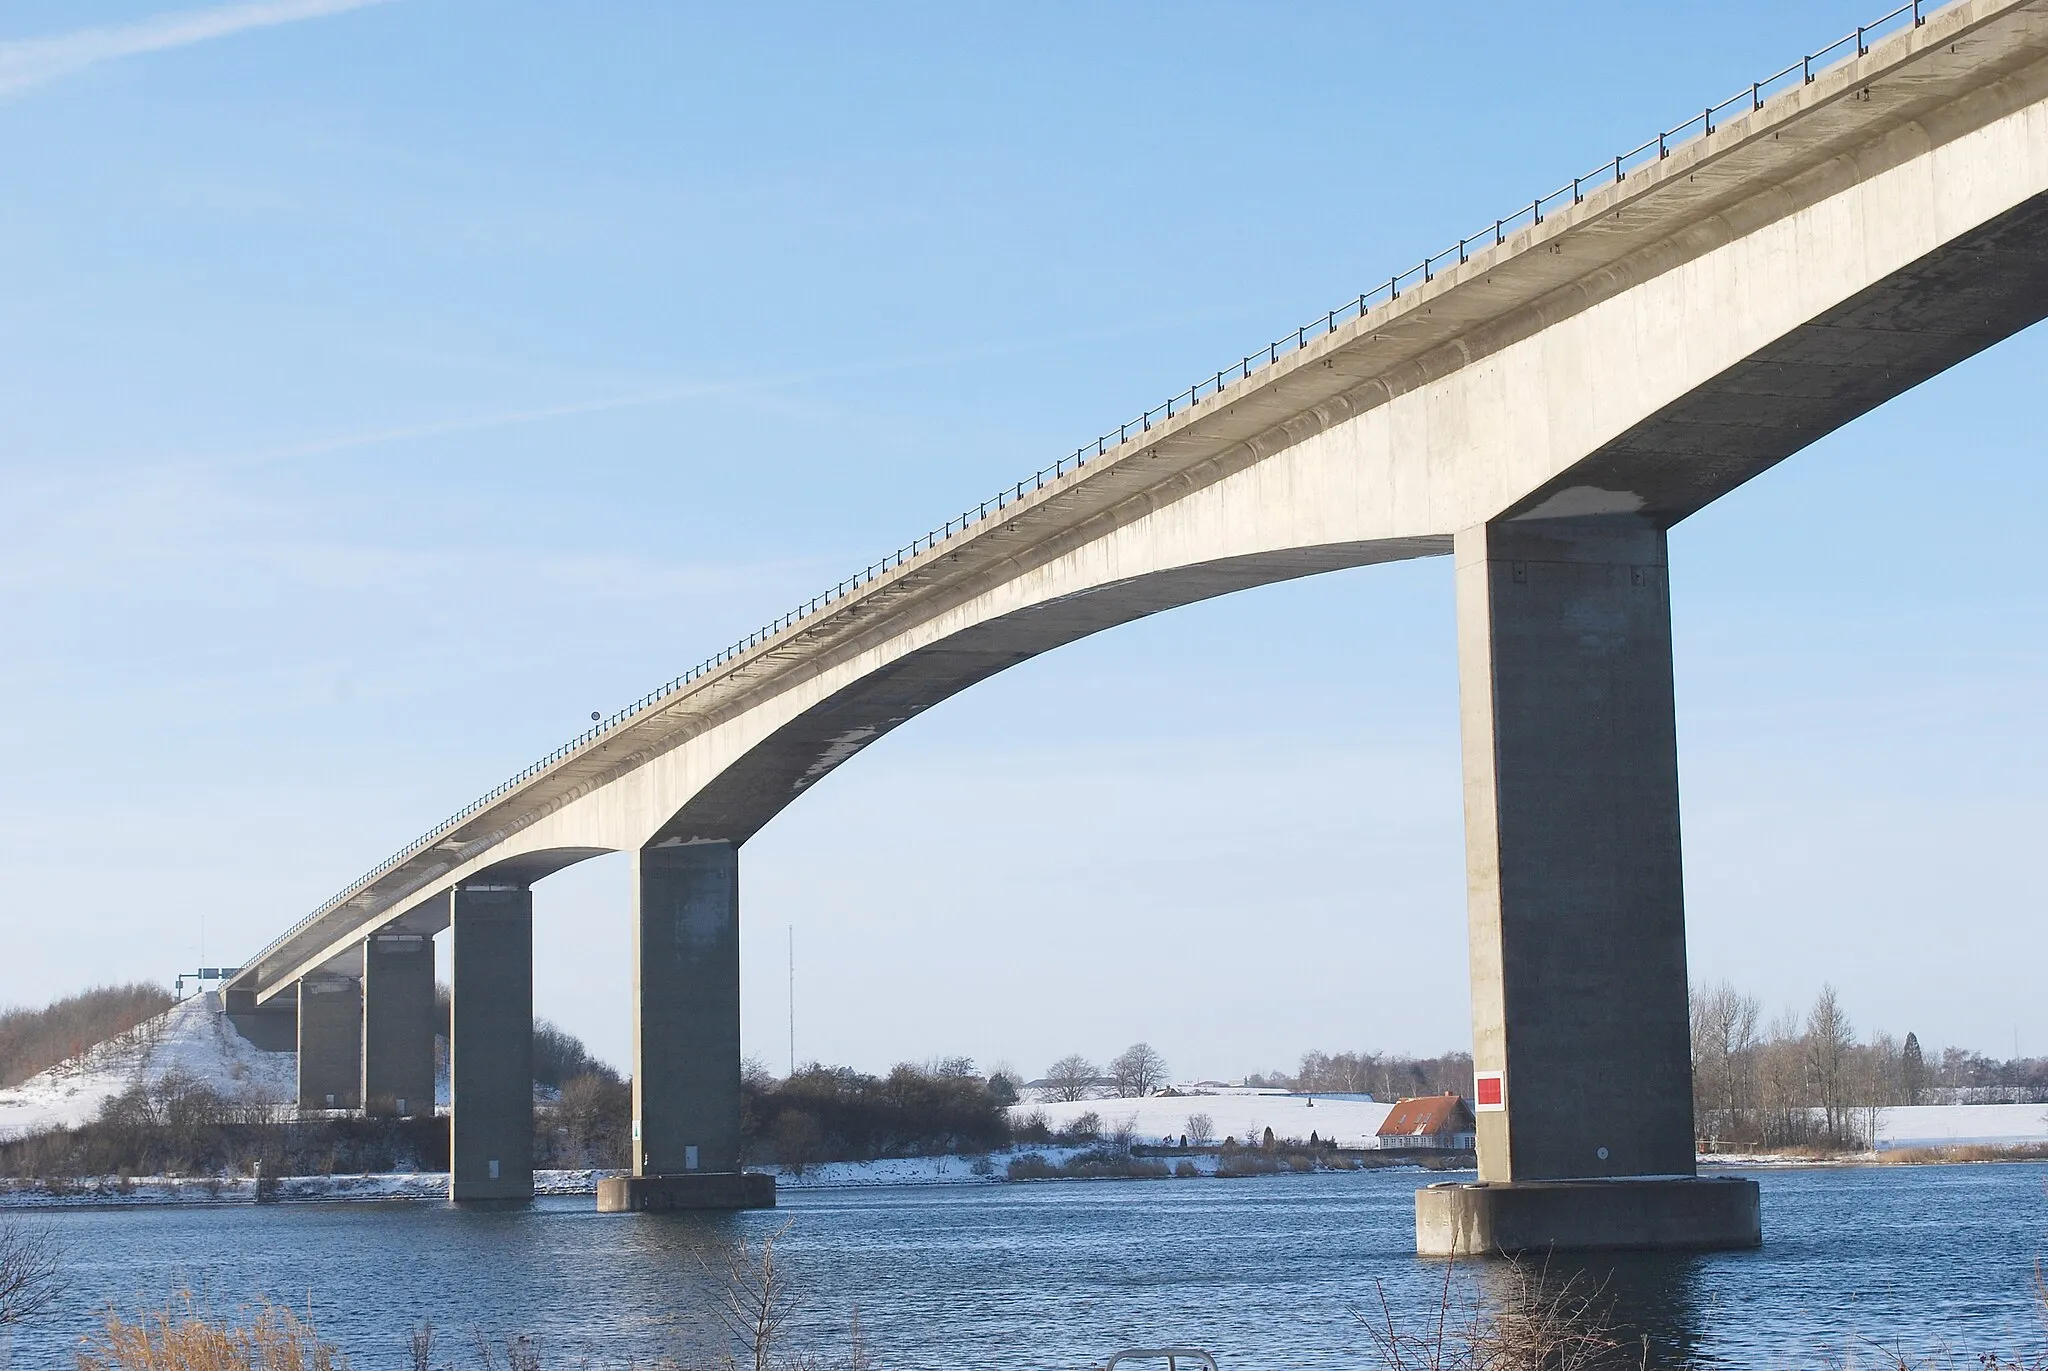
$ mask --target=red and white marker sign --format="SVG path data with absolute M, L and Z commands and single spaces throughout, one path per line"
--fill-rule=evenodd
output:
M 1475 1072 L 1475 1084 L 1474 1099 L 1476 1112 L 1505 1112 L 1505 1084 L 1503 1072 Z

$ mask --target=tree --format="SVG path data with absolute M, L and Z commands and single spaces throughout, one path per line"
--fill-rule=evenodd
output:
M 1101 1074 L 1101 1069 L 1078 1054 L 1070 1054 L 1056 1062 L 1048 1069 L 1045 1079 L 1045 1095 L 1052 1102 L 1074 1102 L 1094 1097 Z
M 25 1320 L 45 1310 L 59 1294 L 60 1259 L 46 1230 L 25 1227 L 10 1218 L 0 1224 L 0 1329 Z
M 1190 1113 L 1185 1122 L 1185 1136 L 1192 1145 L 1199 1147 L 1206 1147 L 1214 1141 L 1214 1122 L 1212 1116 L 1204 1112 Z
M 1926 1086 L 1926 1067 L 1922 1049 L 1916 1034 L 1908 1031 L 1901 1053 L 1900 1068 L 1900 1084 L 1905 1104 L 1917 1105 Z
M 1726 1142 L 1747 1136 L 1746 1115 L 1753 1106 L 1753 1074 L 1762 1005 L 1753 997 L 1741 993 L 1725 981 L 1691 995 L 1691 1013 L 1696 1125 L 1701 1137 Z
M 1111 1061 L 1110 1071 L 1118 1097 L 1146 1097 L 1166 1083 L 1167 1069 L 1166 1059 L 1147 1043 L 1141 1042 L 1132 1045 Z
M 1854 1044 L 1853 1029 L 1832 985 L 1824 985 L 1806 1019 L 1806 1054 L 1809 1079 L 1822 1111 L 1828 1142 L 1839 1145 L 1847 1140 L 1849 1109 L 1849 1056 Z

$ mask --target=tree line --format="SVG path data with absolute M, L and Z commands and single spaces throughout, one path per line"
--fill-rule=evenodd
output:
M 120 1037 L 172 1007 L 175 997 L 158 985 L 134 984 L 95 987 L 37 1008 L 11 1008 L 0 1012 L 0 1089 L 16 1085 L 99 1044 Z
M 2048 1101 L 2048 1058 L 1998 1060 L 1950 1047 L 1930 1056 L 1912 1031 L 1901 1040 L 1881 1031 L 1860 1039 L 1834 987 L 1824 986 L 1804 1015 L 1789 1009 L 1766 1021 L 1762 1001 L 1724 981 L 1691 993 L 1691 1022 L 1696 1128 L 1704 1146 L 1717 1150 L 1755 1146 L 1867 1147 L 1874 1143 L 1878 1109 L 1902 1105 Z

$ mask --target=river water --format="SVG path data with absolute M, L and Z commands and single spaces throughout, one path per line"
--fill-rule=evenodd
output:
M 267 1295 L 303 1311 L 362 1368 L 410 1367 L 405 1330 L 431 1317 L 458 1365 L 475 1334 L 533 1336 L 548 1368 L 645 1362 L 699 1336 L 711 1288 L 700 1254 L 737 1234 L 756 1240 L 788 1222 L 780 1250 L 803 1284 L 802 1337 L 831 1353 L 856 1308 L 868 1347 L 883 1368 L 1085 1367 L 1121 1347 L 1170 1341 L 1212 1349 L 1225 1368 L 1376 1366 L 1354 1311 L 1378 1313 L 1382 1294 L 1401 1326 L 1420 1331 L 1446 1296 L 1445 1266 L 1412 1255 L 1413 1172 L 1363 1172 L 1218 1181 L 1072 1182 L 785 1193 L 779 1211 L 710 1217 L 597 1215 L 589 1198 L 545 1200 L 526 1210 L 470 1212 L 430 1203 L 314 1204 L 67 1211 L 37 1215 L 64 1248 L 66 1291 L 57 1309 L 14 1335 L 13 1367 L 65 1367 L 102 1308 L 160 1307 L 179 1290 L 219 1312 Z M 1949 1354 L 1965 1365 L 1980 1351 L 2039 1353 L 2048 1344 L 2034 1295 L 2034 1264 L 2048 1256 L 2048 1164 L 1806 1169 L 1761 1172 L 1767 1245 L 1754 1253 L 1608 1259 L 1587 1266 L 1585 1281 L 1604 1287 L 1618 1323 L 1651 1340 L 1654 1366 L 1792 1367 L 1874 1365 L 1873 1344 Z M 1448 1294 L 1455 1311 L 1495 1297 L 1506 1273 L 1494 1262 L 1452 1268 Z M 1554 1260 L 1553 1279 L 1577 1269 Z

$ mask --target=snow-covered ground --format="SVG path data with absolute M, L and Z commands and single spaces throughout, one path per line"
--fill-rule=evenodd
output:
M 221 1010 L 220 996 L 209 993 L 184 1000 L 153 1020 L 0 1093 L 0 1138 L 57 1126 L 74 1127 L 93 1118 L 105 1102 L 139 1082 L 155 1082 L 175 1072 L 198 1081 L 225 1096 L 259 1103 L 288 1103 L 296 1097 L 295 1053 L 258 1050 L 234 1030 Z
M 174 1204 L 246 1204 L 256 1202 L 256 1183 L 252 1178 L 162 1177 L 104 1177 L 58 1182 L 0 1181 L 0 1208 L 105 1207 Z M 400 1200 L 446 1201 L 449 1181 L 448 1173 L 393 1173 L 385 1174 L 286 1177 L 271 1181 L 265 1197 L 281 1202 Z M 535 1189 L 539 1195 L 595 1195 L 599 1177 L 621 1173 L 586 1170 L 536 1170 Z
M 1283 1091 L 1213 1086 L 1208 1092 L 1137 1098 L 1114 1098 L 1062 1103 L 1021 1103 L 1008 1110 L 1014 1125 L 1042 1110 L 1049 1126 L 1057 1132 L 1087 1112 L 1097 1114 L 1106 1133 L 1128 1122 L 1139 1143 L 1177 1142 L 1182 1134 L 1194 1135 L 1190 1116 L 1206 1115 L 1211 1122 L 1211 1142 L 1260 1140 L 1269 1126 L 1278 1140 L 1308 1140 L 1312 1134 L 1346 1148 L 1370 1147 L 1393 1102 L 1380 1103 L 1364 1096 L 1295 1094 Z
M 2048 1104 L 2031 1104 L 2011 1104 L 1890 1107 L 1880 1111 L 1877 1132 L 1877 1149 L 1954 1145 L 2005 1145 L 2048 1142 Z

